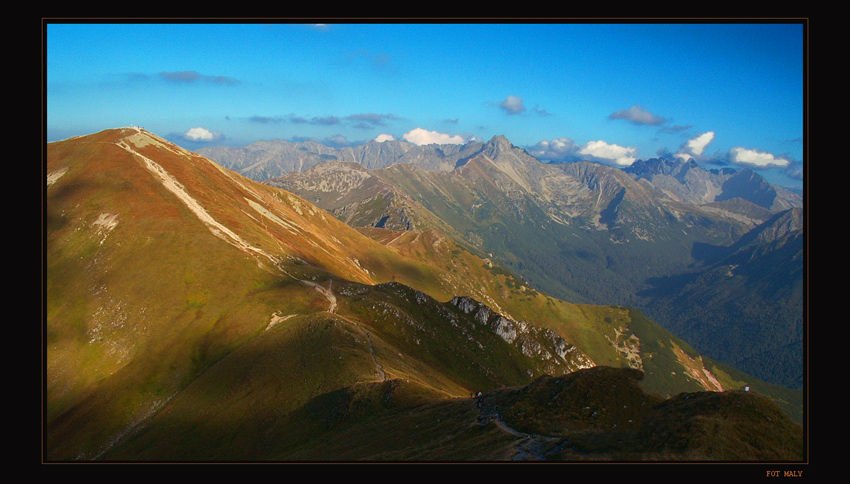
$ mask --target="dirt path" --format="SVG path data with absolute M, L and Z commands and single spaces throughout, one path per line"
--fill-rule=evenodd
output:
M 557 450 L 564 440 L 560 438 L 522 432 L 511 427 L 504 421 L 496 409 L 486 406 L 482 398 L 477 398 L 477 405 L 481 413 L 478 420 L 479 425 L 484 425 L 491 422 L 496 424 L 503 431 L 520 439 L 517 443 L 514 448 L 516 452 L 511 459 L 513 461 L 543 461 L 547 460 L 547 455 Z
M 370 355 L 382 380 L 383 381 L 387 380 L 386 374 L 383 370 L 382 366 L 378 362 L 376 358 L 374 353 L 374 349 L 370 334 L 369 332 L 366 332 L 366 335 L 369 348 Z
M 378 361 L 375 354 L 370 332 L 363 329 L 361 325 L 356 321 L 340 314 L 335 314 L 336 317 L 350 324 L 363 334 L 365 335 L 369 351 L 370 356 L 375 366 L 376 371 L 379 375 L 379 381 L 386 381 L 388 378 L 382 366 Z
M 329 280 L 327 289 L 324 287 L 317 283 L 310 281 L 306 280 L 298 279 L 302 283 L 311 287 L 324 296 L 329 302 L 329 307 L 328 312 L 334 313 L 337 305 L 337 301 L 335 296 L 332 290 L 332 280 Z

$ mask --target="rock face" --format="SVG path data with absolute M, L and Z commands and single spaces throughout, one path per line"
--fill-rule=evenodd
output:
M 287 176 L 267 180 L 265 184 L 292 192 L 304 194 L 307 198 L 349 225 L 355 227 L 376 227 L 404 231 L 423 229 L 420 217 L 421 210 L 410 197 L 393 185 L 380 178 L 357 163 L 333 161 L 321 164 L 303 172 L 294 172 Z
M 639 160 L 623 170 L 637 179 L 647 181 L 657 187 L 669 197 L 683 202 L 700 205 L 736 199 L 742 199 L 774 212 L 801 206 L 803 198 L 798 194 L 783 188 L 771 185 L 759 175 L 749 168 L 739 171 L 728 168 L 716 170 L 704 170 L 692 160 L 671 160 L 654 158 L 647 160 Z
M 331 162 L 345 162 L 358 164 L 368 169 L 377 169 L 384 168 L 396 163 L 410 163 L 429 170 L 450 171 L 480 149 L 484 143 L 473 142 L 462 145 L 429 145 L 419 146 L 408 142 L 395 140 L 379 142 L 373 140 L 355 147 L 332 148 L 315 142 L 292 143 L 280 140 L 254 142 L 243 147 L 208 147 L 199 149 L 198 153 L 211 159 L 225 167 L 257 181 L 261 181 L 282 176 L 289 173 L 305 171 L 322 163 Z
M 323 163 L 334 162 L 355 163 L 369 170 L 382 169 L 398 163 L 414 165 L 424 170 L 449 172 L 466 164 L 475 157 L 484 157 L 494 162 L 516 182 L 528 189 L 527 181 L 545 173 L 545 166 L 570 167 L 576 163 L 568 163 L 548 165 L 541 163 L 523 150 L 512 145 L 508 139 L 500 135 L 485 143 L 476 141 L 464 144 L 428 145 L 419 146 L 408 142 L 395 140 L 379 142 L 373 140 L 359 146 L 334 148 L 314 142 L 293 143 L 281 140 L 260 141 L 241 147 L 210 147 L 199 149 L 198 153 L 215 161 L 225 167 L 257 181 L 263 181 L 293 173 L 304 172 Z M 802 199 L 799 194 L 769 184 L 751 169 L 738 171 L 728 168 L 705 170 L 692 160 L 652 158 L 647 160 L 639 160 L 624 169 L 611 168 L 626 173 L 637 181 L 643 181 L 673 200 L 699 205 L 740 198 L 773 211 L 784 210 L 801 205 Z
M 550 329 L 533 326 L 524 321 L 517 321 L 509 317 L 495 312 L 489 306 L 464 296 L 457 296 L 449 302 L 465 313 L 473 315 L 476 322 L 489 328 L 506 342 L 515 346 L 525 355 L 529 357 L 541 358 L 558 363 L 562 362 L 570 366 L 571 371 L 594 366 L 593 361 L 559 335 Z

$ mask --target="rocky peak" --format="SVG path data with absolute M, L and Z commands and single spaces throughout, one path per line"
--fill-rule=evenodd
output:
M 513 147 L 512 143 L 503 135 L 495 135 L 488 141 L 487 146 L 491 146 L 503 150 L 509 149 Z
M 493 311 L 490 307 L 467 296 L 456 296 L 449 302 L 463 312 L 472 315 L 477 323 L 487 327 L 509 344 L 516 346 L 524 355 L 531 357 L 541 357 L 556 366 L 566 365 L 573 370 L 595 366 L 592 360 L 558 334 L 549 329 L 537 327 L 524 321 L 517 321 L 512 318 Z
M 717 197 L 717 201 L 727 200 L 737 197 L 745 199 L 765 208 L 771 209 L 777 196 L 776 190 L 763 178 L 751 169 L 743 169 L 730 177 L 722 184 L 722 193 Z
M 685 161 L 681 158 L 674 160 L 663 158 L 652 158 L 645 160 L 639 160 L 622 170 L 639 178 L 652 178 L 653 175 L 667 175 L 682 179 L 686 173 L 692 169 L 701 169 L 697 163 L 692 159 Z
M 515 157 L 520 157 L 524 159 L 533 159 L 535 162 L 540 163 L 540 161 L 533 157 L 525 150 L 514 145 L 503 135 L 496 135 L 488 141 L 486 146 L 495 154 L 510 154 Z

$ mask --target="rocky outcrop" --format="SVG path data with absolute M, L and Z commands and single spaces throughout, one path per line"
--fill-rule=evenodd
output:
M 519 321 L 496 312 L 486 305 L 466 296 L 456 296 L 449 302 L 465 314 L 471 314 L 476 322 L 490 329 L 505 341 L 515 346 L 527 357 L 541 358 L 559 366 L 565 365 L 569 366 L 571 371 L 595 366 L 590 358 L 551 329 L 538 327 L 525 321 Z

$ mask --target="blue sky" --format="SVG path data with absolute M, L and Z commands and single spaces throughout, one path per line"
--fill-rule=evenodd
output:
M 721 165 L 757 168 L 769 181 L 793 188 L 802 186 L 804 118 L 804 27 L 802 23 L 572 23 L 561 21 L 550 23 L 178 23 L 45 23 L 45 69 L 46 133 L 48 142 L 120 126 L 139 125 L 191 150 L 214 145 L 242 146 L 261 139 L 318 140 L 335 147 L 390 137 L 420 143 L 482 141 L 499 134 L 544 160 L 588 159 L 616 166 L 662 155 L 686 154 L 708 169 Z

